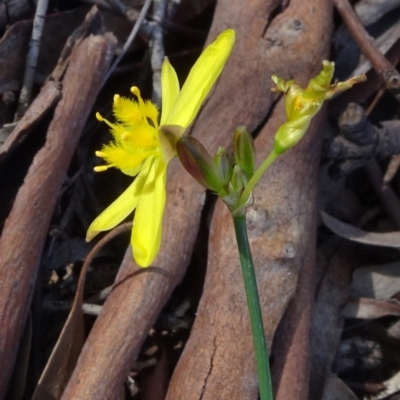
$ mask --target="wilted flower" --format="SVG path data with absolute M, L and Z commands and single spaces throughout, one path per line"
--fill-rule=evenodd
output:
M 271 90 L 285 92 L 285 106 L 287 121 L 278 130 L 275 137 L 274 150 L 276 154 L 280 154 L 291 148 L 299 142 L 306 132 L 310 124 L 312 119 L 318 112 L 322 106 L 324 101 L 330 98 L 336 93 L 347 90 L 355 84 L 367 80 L 365 75 L 356 76 L 344 82 L 336 82 L 331 84 L 334 71 L 334 62 L 324 61 L 323 62 L 323 69 L 318 75 L 310 80 L 307 87 L 303 88 L 293 80 L 286 81 L 273 74 L 272 79 L 277 86 Z

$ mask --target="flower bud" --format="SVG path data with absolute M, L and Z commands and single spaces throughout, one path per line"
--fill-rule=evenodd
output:
M 227 185 L 231 179 L 233 170 L 233 167 L 230 155 L 229 154 L 225 148 L 220 147 L 217 151 L 216 155 L 214 158 L 214 163 L 216 166 L 222 179 L 223 186 Z
M 213 160 L 207 151 L 197 139 L 189 136 L 182 136 L 178 141 L 176 147 L 179 158 L 184 167 L 197 182 L 206 188 L 218 193 L 223 187 L 223 179 Z
M 230 187 L 230 191 L 238 193 L 242 191 L 246 184 L 247 184 L 248 180 L 245 174 L 240 167 L 241 166 L 235 165 L 233 169 L 232 180 L 231 178 Z
M 235 129 L 233 140 L 233 150 L 235 162 L 241 169 L 246 175 L 248 179 L 254 174 L 255 164 L 255 155 L 253 138 L 245 126 L 241 126 Z

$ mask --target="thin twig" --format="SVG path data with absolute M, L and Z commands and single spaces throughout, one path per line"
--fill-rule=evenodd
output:
M 74 307 L 78 303 L 82 303 L 83 299 L 83 292 L 86 275 L 88 269 L 91 263 L 96 255 L 104 245 L 117 236 L 122 233 L 128 231 L 132 228 L 133 222 L 128 222 L 120 225 L 115 228 L 106 234 L 93 248 L 88 254 L 82 267 L 80 277 L 78 283 L 75 297 L 74 302 Z
M 153 28 L 151 31 L 151 37 L 149 45 L 151 57 L 150 56 L 153 75 L 153 88 L 152 99 L 156 104 L 160 104 L 161 94 L 161 71 L 163 60 L 165 55 L 163 41 L 163 29 L 162 27 L 166 13 L 167 0 L 153 0 Z
M 385 184 L 389 184 L 396 174 L 399 169 L 400 165 L 400 154 L 397 154 L 392 156 L 383 178 L 383 183 Z
M 365 30 L 360 20 L 348 0 L 333 0 L 335 5 L 347 27 L 351 33 L 353 37 L 360 47 L 362 52 L 374 68 L 382 78 L 387 89 L 400 101 L 400 75 L 393 66 L 378 49 L 375 44 L 374 41 Z
M 172 19 L 178 9 L 179 6 L 181 2 L 181 0 L 169 0 L 168 3 L 166 13 L 167 11 L 167 20 L 168 20 Z
M 41 38 L 43 30 L 46 12 L 47 12 L 48 0 L 38 0 L 34 20 L 29 52 L 27 58 L 24 79 L 19 99 L 19 105 L 15 117 L 15 121 L 17 121 L 21 118 L 28 107 L 31 100 L 31 94 L 36 70 L 40 47 Z
M 72 302 L 68 301 L 43 301 L 43 307 L 45 311 L 55 312 L 64 311 L 70 311 L 72 306 Z M 83 303 L 81 307 L 83 314 L 97 316 L 100 314 L 102 307 L 103 306 L 95 304 L 87 303 Z
M 151 0 L 146 0 L 140 13 L 127 40 L 122 48 L 120 53 L 108 71 L 102 83 L 102 87 L 104 85 L 117 65 L 118 65 L 121 60 L 132 43 L 136 36 L 139 31 L 141 25 L 144 20 L 151 3 Z
M 378 163 L 374 157 L 366 164 L 365 169 L 368 176 L 370 182 L 374 190 L 387 214 L 391 219 L 398 229 L 400 229 L 400 202 L 398 198 L 394 192 L 391 187 L 383 182 L 383 175 L 380 167 Z

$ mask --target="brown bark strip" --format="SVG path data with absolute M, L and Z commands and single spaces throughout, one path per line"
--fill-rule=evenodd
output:
M 112 36 L 91 36 L 78 45 L 72 54 L 69 66 L 65 76 L 62 92 L 62 99 L 56 107 L 54 117 L 49 127 L 45 145 L 35 157 L 22 186 L 19 191 L 11 212 L 5 224 L 0 243 L 0 361 L 0 398 L 4 398 L 11 372 L 13 367 L 21 333 L 25 323 L 41 253 L 57 196 L 81 132 L 98 92 L 100 85 L 108 67 L 113 53 L 114 43 Z
M 39 122 L 43 117 L 57 102 L 60 98 L 61 94 L 60 90 L 55 82 L 48 81 L 43 87 L 40 93 L 35 99 L 15 128 L 4 143 L 0 148 L 0 162 L 4 160 L 10 153 L 16 147 L 22 142 L 33 128 L 37 122 Z

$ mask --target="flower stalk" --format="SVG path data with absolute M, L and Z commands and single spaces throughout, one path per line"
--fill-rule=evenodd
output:
M 255 352 L 261 400 L 272 400 L 273 396 L 267 348 L 254 266 L 248 239 L 246 225 L 246 210 L 253 202 L 253 189 L 264 173 L 279 156 L 296 145 L 302 138 L 308 129 L 313 118 L 321 108 L 325 100 L 330 98 L 336 93 L 349 89 L 355 84 L 361 82 L 367 78 L 363 75 L 354 77 L 344 82 L 336 82 L 331 85 L 334 69 L 334 62 L 324 61 L 322 71 L 315 77 L 310 80 L 307 87 L 303 88 L 293 80 L 286 81 L 274 75 L 272 79 L 277 86 L 272 90 L 283 92 L 285 96 L 285 108 L 287 121 L 280 126 L 276 134 L 273 148 L 267 157 L 256 170 L 255 165 L 255 155 L 253 141 L 251 135 L 244 126 L 237 128 L 233 136 L 233 164 L 226 151 L 220 148 L 214 158 L 209 155 L 204 147 L 195 138 L 181 137 L 177 143 L 177 150 L 180 160 L 187 171 L 203 186 L 216 192 L 229 208 L 233 218 L 249 313 Z
M 256 359 L 257 370 L 259 383 L 260 400 L 273 400 L 273 395 L 270 370 L 268 356 L 268 351 L 263 323 L 262 315 L 257 286 L 255 271 L 251 252 L 248 239 L 246 224 L 246 216 L 244 212 L 243 214 L 233 216 L 234 226 L 239 253 L 249 313 L 252 333 Z

